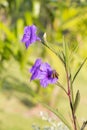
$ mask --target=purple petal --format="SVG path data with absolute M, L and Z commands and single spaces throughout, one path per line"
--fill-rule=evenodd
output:
M 36 40 L 37 36 L 33 34 L 31 34 L 30 42 L 32 43 L 36 42 Z M 33 35 L 33 36 L 32 37 L 32 35 Z
M 53 84 L 57 82 L 58 79 L 56 78 L 50 78 L 48 82 L 50 83 L 48 84 Z
M 46 87 L 48 84 L 48 80 L 46 78 L 41 80 L 40 81 L 41 86 Z
M 32 80 L 36 79 L 38 75 L 38 71 L 34 72 L 36 73 L 33 73 L 30 80 Z
M 46 78 L 47 76 L 46 77 L 47 73 L 46 72 L 39 70 L 38 76 L 39 74 L 38 79 L 41 79 L 39 80 Z
M 50 79 L 49 81 L 49 79 L 45 77 L 45 78 L 40 80 L 40 84 L 44 87 L 46 87 L 50 84 L 53 84 L 57 82 L 57 78 L 53 79 Z
M 26 26 L 24 29 L 24 34 L 22 40 L 22 42 L 25 42 L 26 49 L 30 44 L 31 42 L 30 41 L 31 31 L 29 26 Z
M 38 28 L 34 25 L 32 25 L 31 28 L 31 42 L 36 42 L 38 40 L 42 40 L 36 35 L 37 29 Z
M 49 64 L 48 63 L 44 63 L 40 65 L 42 66 L 39 68 L 43 71 L 47 71 L 48 69 L 51 70 L 52 70 Z
M 46 76 L 44 74 L 42 75 L 40 70 L 38 69 L 37 68 L 34 72 L 33 74 L 32 72 L 31 80 L 38 79 L 44 79 Z
M 35 34 L 37 30 L 37 27 L 35 25 L 32 25 L 31 27 L 30 25 L 31 31 L 34 35 Z
M 31 41 L 27 41 L 25 44 L 26 48 L 28 48 L 31 43 L 29 42 Z
M 25 35 L 27 34 L 24 34 L 22 40 L 20 41 L 24 42 L 27 42 L 29 39 L 30 38 Z
M 34 73 L 37 68 L 40 67 L 40 66 L 42 63 L 41 59 L 37 59 L 35 62 L 35 63 L 31 69 L 30 68 L 30 73 Z
M 32 26 L 26 26 L 24 29 L 24 34 L 26 34 L 30 32 L 31 32 L 31 31 L 30 27 Z
M 30 41 L 31 39 L 31 43 L 36 42 L 37 38 L 36 33 L 37 29 L 35 25 L 32 25 L 30 29 L 31 29 L 31 36 Z

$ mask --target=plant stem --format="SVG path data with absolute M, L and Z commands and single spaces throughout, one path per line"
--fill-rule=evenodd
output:
M 57 56 L 59 56 L 58 53 L 56 53 L 54 49 L 50 47 L 44 42 L 43 45 L 45 45 L 45 47 L 46 47 L 51 51 Z
M 69 77 L 67 67 L 66 70 L 66 76 L 67 80 L 68 92 L 68 96 L 70 104 L 71 112 L 72 112 L 72 116 L 73 120 L 74 130 L 77 130 L 76 123 L 76 117 L 74 113 L 73 108 L 71 97 L 71 93 L 70 86 Z
M 61 87 L 63 91 L 68 95 L 68 94 L 65 88 L 58 82 L 56 83 L 58 87 L 59 85 L 60 89 Z
M 83 121 L 83 124 L 81 128 L 81 130 L 84 130 L 85 126 L 86 128 L 87 122 L 86 120 L 84 123 Z

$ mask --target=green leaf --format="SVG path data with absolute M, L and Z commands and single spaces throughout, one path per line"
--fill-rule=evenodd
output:
M 65 57 L 63 52 L 61 52 L 57 55 L 59 55 L 59 58 L 65 67 L 66 64 L 65 63 Z
M 87 124 L 87 121 L 84 121 L 82 125 L 81 130 L 84 130 Z
M 57 110 L 56 110 L 53 108 L 44 103 L 41 102 L 41 104 L 42 104 L 53 113 L 66 125 L 69 129 L 70 130 L 72 130 L 72 127 L 70 126 L 68 120 L 67 122 L 67 117 L 65 120 L 65 117 Z
M 46 38 L 46 34 L 45 32 L 41 41 L 44 46 L 45 44 L 45 48 L 46 47 L 58 57 L 59 57 L 59 58 L 64 65 L 65 67 L 65 63 L 64 58 L 65 58 L 63 53 L 62 51 L 61 55 L 59 51 L 58 53 L 54 50 L 56 49 L 54 49 L 50 46 L 49 45 Z
M 80 96 L 79 89 L 76 94 L 76 96 L 73 108 L 74 113 L 75 113 L 78 105 L 80 101 Z
M 72 77 L 71 70 L 69 70 L 70 74 L 70 79 L 69 77 L 70 81 L 70 87 L 72 100 L 72 106 L 74 103 L 74 97 L 73 88 L 72 81 Z
M 64 57 L 65 62 L 64 60 L 67 70 L 68 68 L 68 66 L 69 62 L 68 64 L 69 60 L 68 62 L 69 58 L 69 50 L 68 45 L 65 41 L 63 37 L 63 55 L 65 58 Z
M 63 91 L 64 89 L 64 91 L 67 95 L 67 92 L 65 88 L 58 82 L 56 83 L 58 87 L 59 86 Z
M 73 84 L 78 74 L 83 66 L 87 59 L 87 57 L 86 57 L 76 72 L 73 78 L 72 83 Z

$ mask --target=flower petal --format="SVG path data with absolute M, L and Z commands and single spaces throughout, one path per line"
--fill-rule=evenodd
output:
M 30 27 L 32 26 L 26 26 L 24 29 L 24 34 L 26 34 L 30 32 L 31 32 L 31 31 Z
M 40 84 L 44 87 L 46 87 L 48 84 L 48 80 L 45 78 L 40 80 Z
M 51 70 L 52 70 L 49 64 L 48 63 L 44 63 L 40 65 L 42 66 L 39 68 L 43 71 L 47 71 L 48 69 Z
M 37 29 L 35 25 L 33 25 L 30 27 L 31 31 L 31 38 L 30 36 L 31 43 L 35 42 L 37 39 L 36 33 Z
M 35 33 L 36 35 L 37 27 L 35 25 L 32 25 L 31 27 L 30 25 L 31 31 L 34 35 Z
M 28 48 L 31 43 L 29 42 L 31 41 L 27 41 L 25 44 L 26 48 Z
M 32 26 L 26 26 L 24 29 L 24 34 L 22 40 L 22 42 L 24 42 L 26 47 L 27 49 L 29 45 L 37 41 L 38 40 L 42 40 L 36 35 L 37 27 L 34 25 L 30 25 Z
M 48 82 L 50 83 L 48 84 L 53 84 L 57 82 L 58 79 L 56 78 L 50 78 Z
M 42 79 L 46 78 L 47 73 L 43 71 L 39 70 L 39 71 L 38 75 L 39 73 L 38 79 Z
M 34 73 L 37 68 L 40 67 L 40 66 L 42 63 L 41 59 L 37 59 L 35 62 L 35 63 L 30 70 L 30 73 Z

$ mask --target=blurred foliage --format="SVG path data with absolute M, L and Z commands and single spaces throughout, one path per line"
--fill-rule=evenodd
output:
M 29 75 L 27 71 L 31 66 L 34 62 L 36 58 L 41 57 L 46 61 L 52 63 L 52 65 L 56 68 L 59 73 L 60 77 L 60 81 L 62 78 L 62 83 L 64 77 L 62 74 L 64 70 L 61 66 L 61 64 L 59 60 L 47 49 L 38 43 L 35 44 L 27 50 L 26 50 L 24 45 L 21 43 L 21 39 L 23 34 L 24 27 L 28 25 L 35 24 L 38 28 L 38 33 L 45 32 L 47 33 L 47 38 L 51 46 L 57 51 L 61 50 L 62 40 L 63 42 L 63 36 L 64 36 L 67 43 L 69 44 L 71 52 L 73 53 L 73 50 L 76 50 L 72 59 L 73 67 L 72 66 L 73 72 L 78 67 L 81 62 L 87 55 L 87 43 L 86 45 L 87 39 L 87 4 L 86 0 L 65 0 L 67 1 L 59 0 L 6 0 L 0 0 L 0 74 L 0 80 L 1 78 L 0 88 L 6 88 L 9 90 L 8 88 L 12 89 L 13 87 L 16 90 L 21 92 L 23 88 L 23 92 L 28 93 L 26 89 L 28 85 L 28 84 L 32 86 L 32 88 L 29 88 L 29 93 L 31 95 L 35 92 L 39 93 L 39 95 L 41 95 L 42 100 L 53 103 L 52 98 L 54 99 L 54 96 L 51 95 L 56 93 L 53 87 L 45 89 L 42 92 L 42 89 L 37 81 L 31 84 L 27 83 L 26 83 L 25 79 L 29 79 Z M 14 65 L 18 72 L 15 72 L 13 65 Z M 10 82 L 8 82 L 8 78 L 9 79 L 13 80 Z M 14 69 L 10 71 L 9 71 L 12 67 Z M 16 86 L 16 82 L 17 84 L 18 82 L 17 87 Z M 25 88 L 22 87 L 23 85 Z M 20 69 L 21 71 L 18 70 Z M 10 72 L 10 77 L 9 75 Z M 46 95 L 45 97 L 43 96 Z

